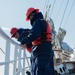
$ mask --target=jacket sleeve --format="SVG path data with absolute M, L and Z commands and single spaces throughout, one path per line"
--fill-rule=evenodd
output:
M 30 29 L 21 29 L 23 28 L 19 29 L 19 31 L 18 31 L 20 36 L 19 37 L 17 40 L 17 41 L 21 42 L 21 40 L 29 34 Z
M 32 50 L 32 45 L 33 47 L 32 43 L 28 43 L 30 44 L 26 44 L 26 48 L 28 52 L 31 52 Z
M 46 24 L 42 22 L 40 21 L 42 20 L 36 20 L 34 23 L 32 28 L 28 36 L 24 38 L 21 42 L 21 44 L 25 44 L 29 43 L 33 41 L 42 35 L 43 31 L 45 31 L 46 27 Z

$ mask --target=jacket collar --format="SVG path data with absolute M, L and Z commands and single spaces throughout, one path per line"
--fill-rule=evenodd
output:
M 33 26 L 33 23 L 38 19 L 43 19 L 43 16 L 41 12 L 37 12 L 39 13 L 34 14 L 33 18 L 30 20 L 31 25 Z

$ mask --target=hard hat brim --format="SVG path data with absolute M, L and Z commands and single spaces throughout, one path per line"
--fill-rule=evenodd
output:
M 29 21 L 28 15 L 26 18 L 26 21 Z M 38 11 L 39 13 L 39 9 L 35 9 L 37 13 Z
M 14 34 L 19 30 L 16 30 L 15 33 L 14 32 L 11 36 L 12 39 L 14 36 Z

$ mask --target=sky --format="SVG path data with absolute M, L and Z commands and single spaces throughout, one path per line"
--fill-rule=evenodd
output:
M 37 8 L 43 13 L 44 16 L 45 14 L 47 5 L 50 5 L 51 3 L 50 14 L 49 16 L 53 19 L 56 32 L 58 32 L 59 27 L 64 28 L 66 30 L 66 34 L 64 38 L 64 42 L 65 42 L 71 47 L 74 49 L 75 45 L 75 40 L 74 42 L 75 36 L 75 0 L 4 0 L 0 0 L 0 27 L 2 28 L 6 28 L 8 29 L 3 29 L 3 30 L 10 38 L 10 31 L 9 31 L 12 27 L 23 28 L 31 28 L 30 22 L 28 20 L 28 22 L 25 20 L 26 16 L 25 14 L 28 8 L 32 7 Z M 4 43 L 5 43 L 4 39 L 0 37 L 0 49 L 1 47 L 4 51 L 5 46 Z M 4 56 L 2 52 L 0 50 L 0 56 L 3 56 L 3 59 L 0 59 L 2 61 L 4 61 Z M 68 4 L 66 10 L 65 9 L 67 2 L 68 1 Z M 54 7 L 53 5 L 54 1 L 55 1 Z M 62 18 L 63 16 L 63 21 Z M 72 5 L 72 9 L 71 7 Z M 65 14 L 64 12 L 65 10 Z M 70 14 L 69 12 L 70 10 Z M 68 19 L 66 18 L 68 17 Z M 61 22 L 62 19 L 62 23 Z M 67 22 L 66 20 L 67 19 Z

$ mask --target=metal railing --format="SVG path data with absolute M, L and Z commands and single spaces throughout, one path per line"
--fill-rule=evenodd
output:
M 30 69 L 30 64 L 29 64 L 28 57 L 27 58 L 26 51 L 24 50 L 21 47 L 19 44 L 14 41 L 8 35 L 6 35 L 6 33 L 4 33 L 4 31 L 0 28 L 0 37 L 1 37 L 6 40 L 6 41 L 5 45 L 7 45 L 5 46 L 5 61 L 4 62 L 0 62 L 0 66 L 4 65 L 4 75 L 11 75 L 9 74 L 9 68 L 11 67 L 9 66 L 11 64 L 13 65 L 13 74 L 12 75 L 20 75 L 21 74 L 21 75 L 25 75 L 25 68 L 26 68 L 26 65 Z M 14 45 L 14 59 L 13 60 L 10 60 L 10 57 L 11 55 L 10 55 L 10 51 L 11 49 L 10 48 L 11 48 L 11 44 L 13 44 Z M 26 63 L 25 61 L 27 61 L 27 64 Z M 21 62 L 21 60 L 23 61 Z M 23 51 L 23 54 L 22 54 Z M 28 66 L 27 65 L 28 65 Z

